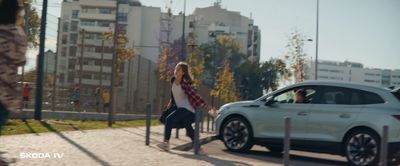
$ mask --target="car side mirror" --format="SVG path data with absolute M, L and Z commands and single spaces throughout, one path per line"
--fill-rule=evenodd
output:
M 274 103 L 273 96 L 268 96 L 270 97 L 267 97 L 265 104 L 265 106 L 270 106 Z

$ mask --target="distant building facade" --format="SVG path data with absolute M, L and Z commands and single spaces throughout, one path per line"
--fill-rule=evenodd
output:
M 318 63 L 318 71 L 317 75 L 319 80 L 331 80 L 351 82 L 358 83 L 367 84 L 373 86 L 385 87 L 396 86 L 396 87 L 400 86 L 400 70 L 398 69 L 390 70 L 386 69 L 370 68 L 364 68 L 364 65 L 361 63 L 345 61 L 344 62 L 320 60 Z M 310 67 L 306 69 L 306 75 L 308 76 L 307 80 L 313 80 L 315 77 L 315 62 L 310 62 L 309 65 Z
M 227 35 L 231 36 L 237 40 L 240 46 L 239 51 L 242 53 L 247 55 L 248 59 L 254 62 L 259 62 L 260 57 L 261 32 L 258 27 L 258 26 L 254 24 L 254 19 L 243 16 L 238 12 L 223 9 L 219 3 L 214 3 L 214 5 L 209 7 L 200 8 L 196 8 L 192 14 L 186 16 L 185 27 L 185 37 L 189 38 L 194 35 L 196 40 L 193 42 L 198 45 L 211 42 L 215 40 L 214 36 L 223 35 Z M 172 17 L 172 24 L 171 35 L 173 40 L 181 38 L 182 34 L 182 30 L 183 20 L 182 15 L 177 15 Z

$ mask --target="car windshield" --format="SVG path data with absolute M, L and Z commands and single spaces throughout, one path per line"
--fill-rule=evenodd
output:
M 398 88 L 393 90 L 391 92 L 400 102 L 400 88 Z

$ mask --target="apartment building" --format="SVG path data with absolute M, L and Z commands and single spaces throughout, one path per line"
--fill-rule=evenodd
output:
M 400 86 L 400 70 L 397 69 L 393 70 L 373 68 L 365 68 L 363 64 L 361 63 L 345 61 L 344 62 L 334 61 L 319 60 L 318 65 L 318 80 L 330 80 L 351 82 L 360 83 L 369 85 L 374 86 L 385 87 L 396 86 Z M 307 79 L 311 80 L 315 79 L 315 62 L 310 62 L 306 70 Z
M 234 37 L 239 43 L 241 53 L 248 55 L 248 59 L 255 62 L 258 62 L 260 58 L 261 33 L 258 26 L 254 25 L 254 19 L 246 17 L 235 11 L 230 11 L 221 7 L 220 3 L 216 2 L 212 6 L 201 8 L 196 8 L 193 13 L 185 17 L 185 37 L 189 38 L 192 36 L 196 36 L 194 43 L 198 45 L 214 41 L 214 37 L 220 35 L 228 35 Z M 182 38 L 183 24 L 183 15 L 176 15 L 172 17 L 172 27 L 170 36 L 172 40 L 176 40 Z
M 93 103 L 94 99 L 93 95 L 95 88 L 100 87 L 104 89 L 109 89 L 111 82 L 111 71 L 113 52 L 113 41 L 104 38 L 104 33 L 113 31 L 115 24 L 115 16 L 117 13 L 116 0 L 64 0 L 62 4 L 60 23 L 58 54 L 58 77 L 57 82 L 58 86 L 71 89 L 75 87 L 80 87 L 82 99 L 86 102 Z M 143 110 L 146 102 L 155 102 L 156 98 L 156 83 L 152 83 L 157 79 L 156 72 L 159 47 L 157 33 L 160 29 L 159 22 L 161 12 L 160 8 L 148 7 L 142 6 L 139 1 L 131 0 L 120 1 L 118 16 L 120 33 L 126 34 L 129 41 L 125 46 L 137 49 L 135 58 L 129 61 L 121 63 L 119 76 L 120 80 L 117 90 L 117 98 L 122 100 L 118 100 L 117 105 L 118 110 L 123 110 L 127 112 L 135 110 Z

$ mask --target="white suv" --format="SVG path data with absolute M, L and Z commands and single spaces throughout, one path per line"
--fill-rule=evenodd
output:
M 388 154 L 392 157 L 400 151 L 400 89 L 391 90 L 377 87 L 349 83 L 335 82 L 311 81 L 292 85 L 273 92 L 253 101 L 245 101 L 226 104 L 220 108 L 216 121 L 217 132 L 218 136 L 230 151 L 243 152 L 249 150 L 254 144 L 263 145 L 273 152 L 281 152 L 283 148 L 284 126 L 284 117 L 290 117 L 292 122 L 291 135 L 291 149 L 344 155 L 352 165 L 377 165 L 380 151 L 380 142 L 385 124 L 389 127 L 389 150 Z M 295 103 L 295 93 L 299 90 L 305 91 L 305 100 L 301 103 Z

